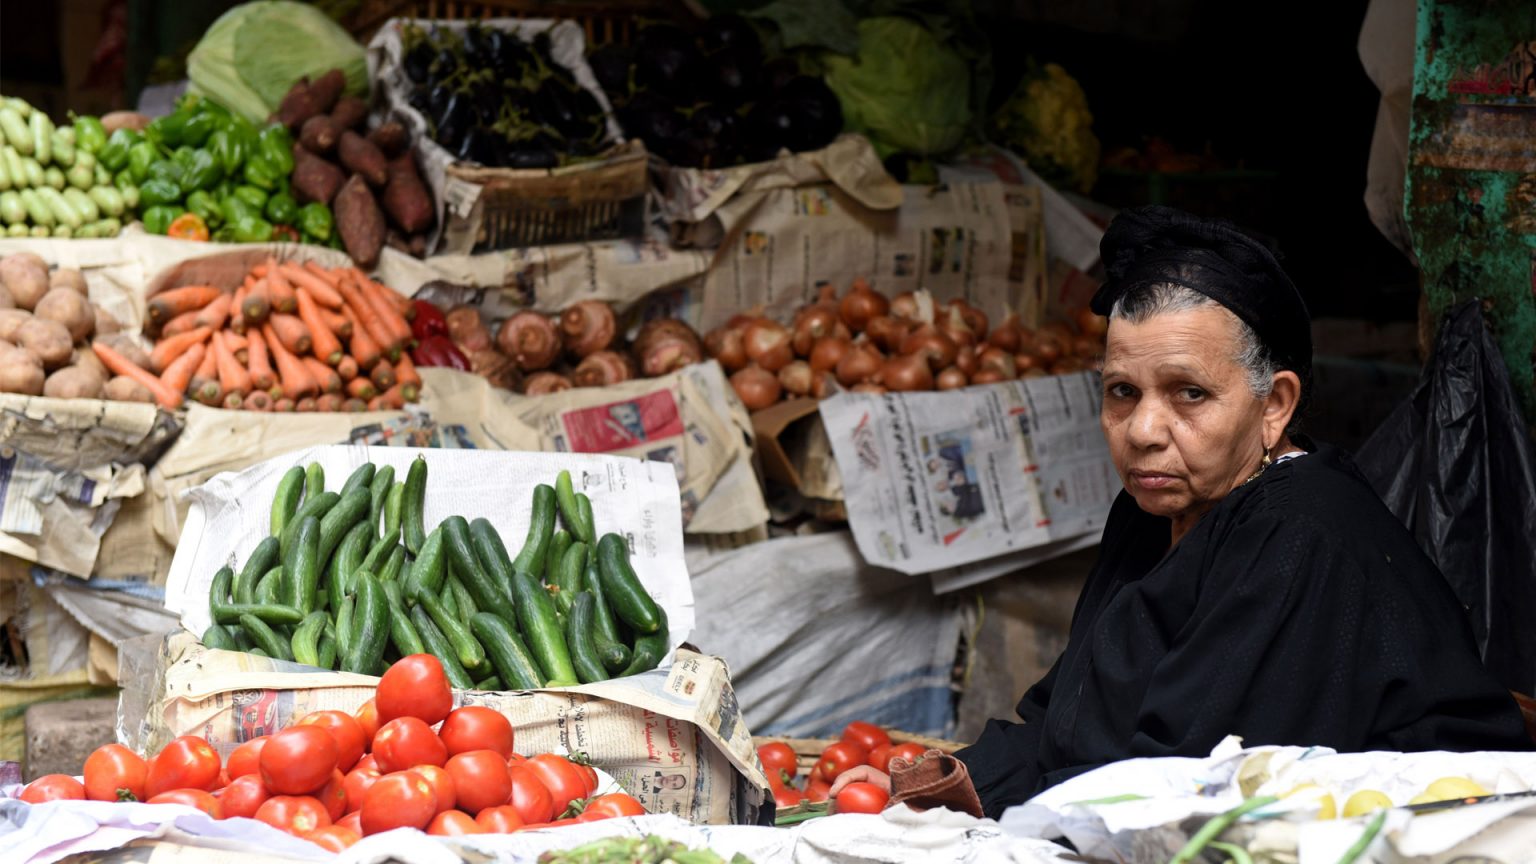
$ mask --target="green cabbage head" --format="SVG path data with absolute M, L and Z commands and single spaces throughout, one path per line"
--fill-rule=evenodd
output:
M 903 17 L 874 17 L 859 22 L 859 50 L 856 56 L 829 54 L 825 60 L 825 81 L 839 98 L 848 128 L 865 133 L 883 153 L 902 151 L 923 155 L 937 155 L 952 150 L 960 144 L 970 124 L 970 71 L 964 60 L 918 23 Z

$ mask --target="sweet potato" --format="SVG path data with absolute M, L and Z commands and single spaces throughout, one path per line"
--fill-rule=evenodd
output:
M 388 178 L 387 163 L 384 157 L 377 147 L 366 139 L 351 130 L 342 132 L 337 143 L 338 155 L 343 166 L 356 174 L 360 174 L 370 185 L 377 187 L 384 185 Z
M 99 335 L 105 335 L 117 333 L 122 330 L 122 325 L 112 314 L 99 305 L 92 304 L 94 319 L 94 332 Z
M 17 308 L 32 310 L 49 288 L 49 273 L 47 265 L 40 256 L 29 252 L 18 252 L 0 258 L 0 284 L 8 289 Z
M 95 315 L 91 305 L 84 295 L 66 287 L 59 287 L 51 290 L 38 302 L 34 310 L 34 315 L 40 318 L 57 321 L 66 328 L 73 342 L 83 341 L 91 336 L 95 323 Z
M 45 369 L 53 369 L 67 364 L 73 352 L 73 344 L 69 332 L 63 324 L 52 320 L 34 317 L 19 328 L 16 334 L 17 344 L 34 354 L 42 363 Z
M 104 397 L 111 400 L 120 401 L 150 403 L 154 402 L 154 395 L 147 387 L 127 376 L 116 376 L 109 380 L 103 389 Z
M 417 234 L 431 225 L 434 219 L 434 211 L 431 197 L 419 174 L 411 154 L 407 152 L 387 162 L 388 179 L 383 192 L 383 203 L 390 216 L 401 229 L 409 234 Z
M 338 68 L 334 68 L 312 81 L 309 87 L 309 92 L 319 112 L 329 114 L 335 106 L 342 94 L 346 84 L 344 73 Z
M 310 152 L 318 155 L 328 153 L 336 146 L 340 130 L 329 115 L 318 114 L 305 121 L 300 132 L 299 141 Z
M 101 398 L 104 386 L 102 379 L 92 370 L 79 366 L 68 366 L 54 372 L 46 378 L 42 394 L 49 397 L 70 399 L 74 398 L 93 399 Z
M 361 269 L 369 270 L 376 264 L 384 241 L 385 229 L 384 218 L 372 193 L 361 175 L 354 174 L 336 196 L 333 205 L 336 226 L 339 232 L 345 249 Z
M 16 339 L 16 333 L 24 323 L 32 318 L 32 314 L 28 311 L 23 309 L 0 309 L 0 340 L 15 343 Z
M 299 202 L 306 203 L 313 201 L 330 204 L 336 196 L 346 179 L 341 170 L 330 162 L 315 155 L 302 146 L 296 146 L 294 152 L 295 168 L 292 177 L 292 187 Z
M 77 268 L 60 268 L 50 273 L 50 288 L 68 287 L 84 296 L 88 294 L 88 287 L 83 275 Z
M 393 159 L 405 152 L 409 144 L 409 134 L 403 125 L 396 121 L 390 121 L 382 124 L 369 132 L 367 137 L 387 158 Z
M 151 120 L 148 116 L 138 112 L 130 111 L 114 111 L 101 116 L 101 121 L 106 133 L 110 135 L 121 128 L 127 128 L 141 133 Z
M 368 107 L 365 101 L 355 96 L 343 95 L 338 100 L 331 112 L 330 117 L 337 130 L 357 129 L 368 115 Z

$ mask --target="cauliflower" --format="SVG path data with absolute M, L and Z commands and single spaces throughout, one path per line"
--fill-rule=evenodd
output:
M 1087 194 L 1095 184 L 1101 144 L 1091 130 L 1092 118 L 1083 89 L 1059 64 L 1051 63 L 1026 78 L 993 118 L 993 131 L 998 141 L 1021 153 L 1036 172 L 1053 184 Z

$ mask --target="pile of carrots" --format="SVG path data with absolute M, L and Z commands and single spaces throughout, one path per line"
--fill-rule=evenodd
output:
M 160 292 L 148 300 L 146 331 L 158 334 L 146 369 L 110 346 L 98 342 L 92 347 L 111 371 L 132 377 L 149 388 L 161 406 L 174 411 L 186 396 L 209 406 L 260 411 L 352 411 L 397 409 L 417 400 L 422 382 L 409 356 L 412 334 L 407 319 L 414 312 L 409 300 L 351 267 L 327 268 L 311 263 L 268 261 L 254 267 L 234 293 L 207 285 L 182 286 Z

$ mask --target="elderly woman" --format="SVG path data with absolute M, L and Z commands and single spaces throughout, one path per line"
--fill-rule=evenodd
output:
M 1303 300 L 1268 250 L 1233 227 L 1157 206 L 1122 212 L 1101 242 L 1108 279 L 1091 304 L 1109 320 L 1100 423 L 1125 490 L 1114 503 L 1103 534 L 1100 556 L 1078 601 L 1066 650 L 1046 677 L 1027 691 L 1017 709 L 1022 723 L 991 721 L 976 744 L 955 755 L 894 768 L 893 799 L 993 816 L 1070 777 L 1107 763 L 1134 757 L 1203 756 L 1227 734 L 1250 744 L 1322 745 L 1340 750 L 1519 750 L 1531 747 L 1513 698 L 1482 668 L 1468 624 L 1446 581 L 1339 449 L 1309 443 L 1295 429 L 1310 388 L 1310 320 Z M 855 779 L 890 782 L 866 768 L 841 778 L 836 789 Z

